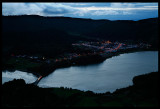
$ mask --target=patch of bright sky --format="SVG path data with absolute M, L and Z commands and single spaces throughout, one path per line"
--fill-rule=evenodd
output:
M 34 15 L 49 16 L 60 16 L 71 17 L 82 18 L 99 19 L 118 20 L 138 20 L 142 19 L 153 18 L 158 17 L 158 3 L 154 2 L 148 3 L 123 3 L 116 2 L 112 3 L 100 2 L 102 3 L 87 3 L 83 2 L 75 3 L 67 3 L 59 2 L 57 3 L 2 3 L 2 14 L 5 15 L 31 15 L 36 14 Z

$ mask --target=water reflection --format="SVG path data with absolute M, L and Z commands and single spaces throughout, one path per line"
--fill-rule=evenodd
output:
M 154 71 L 158 71 L 158 52 L 146 51 L 148 52 L 139 52 L 126 54 L 122 54 L 119 56 L 113 57 L 104 61 L 103 63 L 85 66 L 73 66 L 68 68 L 58 69 L 48 76 L 42 79 L 38 85 L 41 87 L 62 87 L 60 86 L 66 87 L 70 87 L 74 89 L 78 89 L 86 91 L 89 90 L 93 91 L 97 93 L 103 93 L 107 91 L 113 92 L 114 91 L 118 88 L 122 88 L 127 86 L 132 85 L 132 78 L 135 76 L 147 73 Z

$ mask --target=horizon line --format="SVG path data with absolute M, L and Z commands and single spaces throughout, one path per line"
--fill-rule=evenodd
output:
M 11 16 L 11 17 L 18 16 L 37 16 L 42 17 L 55 18 L 67 18 L 80 19 L 93 20 L 100 20 L 113 21 L 137 21 L 149 19 L 156 19 L 154 18 L 158 19 L 158 17 L 147 18 L 143 19 L 135 20 L 116 20 L 102 19 L 98 19 L 86 18 L 74 17 L 60 16 L 44 16 L 35 14 L 31 14 L 29 15 L 25 14 L 23 15 L 2 15 L 2 17 L 5 16 L 3 17 L 8 16 L 6 17 Z

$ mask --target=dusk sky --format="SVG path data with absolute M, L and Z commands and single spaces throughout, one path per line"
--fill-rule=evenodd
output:
M 158 4 L 157 2 L 147 3 L 139 3 L 141 2 L 135 3 L 137 2 L 132 3 L 112 2 L 92 3 L 83 2 L 75 3 L 73 2 L 72 4 L 71 2 L 67 3 L 60 2 L 54 3 L 43 3 L 37 2 L 39 3 L 2 3 L 2 15 L 32 15 L 51 16 L 60 16 L 71 17 L 82 18 L 99 19 L 118 20 L 138 20 L 142 19 L 153 18 L 158 17 Z

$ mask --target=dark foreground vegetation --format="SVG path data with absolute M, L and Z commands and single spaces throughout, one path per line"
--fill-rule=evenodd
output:
M 30 84 L 26 84 L 24 80 L 20 79 L 21 80 L 14 80 L 10 82 L 4 83 L 2 86 L 2 106 L 5 107 L 157 107 L 159 106 L 158 101 L 158 73 L 160 72 L 153 72 L 148 74 L 137 76 L 133 78 L 133 86 L 130 86 L 126 88 L 119 89 L 112 93 L 108 92 L 101 94 L 96 94 L 90 91 L 83 92 L 83 91 L 67 88 L 40 88 L 37 86 Z

